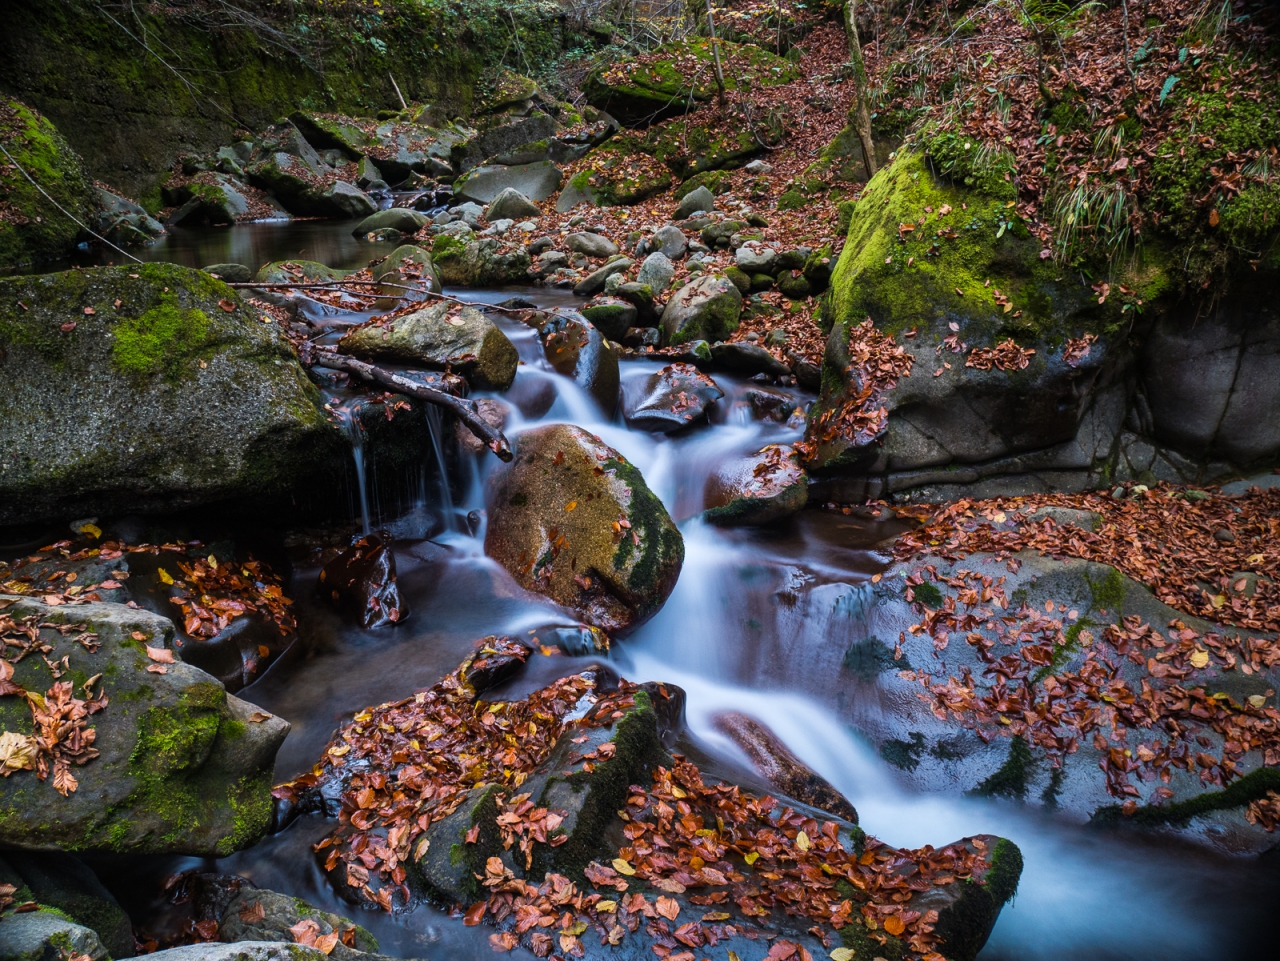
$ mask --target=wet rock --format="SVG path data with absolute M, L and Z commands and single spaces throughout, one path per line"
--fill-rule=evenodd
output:
M 783 794 L 854 824 L 858 824 L 858 815 L 852 804 L 827 781 L 807 766 L 786 747 L 769 728 L 754 718 L 735 712 L 717 714 L 713 719 L 714 726 L 742 749 L 758 772 L 772 785 Z
M 633 629 L 657 612 L 673 588 L 684 559 L 683 539 L 658 498 L 649 490 L 638 470 L 596 437 L 570 425 L 548 425 L 518 435 L 516 458 L 492 476 L 485 496 L 489 519 L 485 552 L 505 567 L 522 587 L 542 593 L 574 612 L 580 620 L 611 632 Z
M 0 926 L 0 957 L 17 961 L 66 961 L 67 957 L 76 958 L 86 957 L 92 961 L 107 961 L 108 952 L 93 929 L 69 921 L 59 912 L 45 908 L 32 912 L 8 915 Z
M 706 486 L 704 519 L 720 526 L 741 526 L 766 524 L 794 514 L 806 505 L 808 494 L 808 478 L 790 446 L 770 445 L 754 456 L 732 459 L 723 465 L 709 478 Z
M 674 261 L 679 259 L 685 255 L 688 245 L 687 239 L 683 231 L 679 227 L 669 224 L 656 230 L 649 240 L 649 248 L 651 252 L 657 252 Z
M 147 956 L 158 961 L 324 961 L 326 955 L 317 948 L 301 945 L 291 940 L 275 942 L 244 942 L 230 943 L 208 942 L 187 945 L 156 952 Z
M 653 289 L 649 284 L 640 282 L 626 282 L 618 284 L 614 292 L 615 296 L 625 300 L 635 306 L 638 312 L 637 323 L 647 325 L 651 325 L 657 321 L 657 314 L 655 310 L 654 293 Z
M 381 296 L 375 305 L 376 309 L 387 310 L 404 305 L 409 302 L 427 299 L 427 293 L 417 288 L 436 293 L 442 292 L 443 286 L 429 251 L 414 245 L 407 245 L 396 248 L 383 262 L 373 269 L 374 278 L 379 284 L 378 291 Z
M 516 190 L 532 201 L 540 202 L 547 199 L 559 189 L 564 175 L 555 164 L 547 162 L 510 166 L 478 166 L 454 182 L 455 195 L 462 199 L 485 204 L 492 202 L 505 190 L 509 188 Z
M 361 220 L 352 231 L 353 236 L 363 237 L 370 233 L 386 229 L 391 229 L 407 235 L 415 234 L 428 223 L 430 218 L 424 213 L 406 208 L 395 207 L 379 211 Z
M 101 188 L 95 188 L 101 211 L 97 223 L 97 232 L 116 244 L 145 244 L 163 235 L 165 227 L 153 218 L 139 205 Z
M 805 359 L 800 353 L 788 349 L 786 356 L 791 365 L 793 374 L 798 384 L 806 389 L 815 391 L 819 389 L 821 382 L 821 368 Z
M 588 275 L 574 286 L 574 293 L 580 296 L 593 296 L 603 290 L 606 282 L 611 275 L 628 271 L 632 265 L 632 261 L 624 257 L 619 257 Z
M 670 286 L 675 274 L 675 268 L 668 255 L 659 250 L 649 254 L 642 263 L 636 279 L 639 283 L 648 285 L 653 291 L 664 292 Z
M 218 175 L 212 183 L 194 182 L 178 190 L 173 198 L 178 207 L 167 219 L 168 226 L 197 227 L 208 225 L 231 225 L 246 217 L 249 212 L 249 202 L 243 190 L 243 184 L 228 177 Z
M 601 259 L 613 256 L 619 252 L 618 246 L 606 237 L 595 233 L 583 231 L 569 234 L 565 239 L 565 245 L 569 250 L 580 253 L 588 257 Z
M 130 958 L 136 953 L 132 925 L 129 917 L 94 873 L 74 856 L 61 852 L 44 851 L 39 853 L 7 851 L 0 862 L 0 883 L 5 883 L 5 874 L 17 876 L 10 882 L 27 889 L 28 897 L 42 906 L 62 911 L 71 921 L 92 929 L 112 958 Z M 0 947 L 0 957 L 6 956 Z M 3 870 L 6 863 L 10 871 Z
M 7 386 L 0 404 L 0 449 L 6 451 L 0 473 L 0 523 L 27 523 L 44 518 L 161 510 L 229 500 L 261 503 L 288 498 L 303 477 L 328 476 L 342 441 L 322 413 L 320 399 L 289 347 L 228 286 L 201 272 L 165 263 L 0 279 L 0 366 Z
M 790 367 L 778 360 L 765 348 L 753 343 L 741 342 L 717 344 L 711 347 L 712 360 L 716 365 L 728 370 L 748 375 L 764 373 L 773 376 L 783 376 L 791 373 Z
M 211 676 L 172 657 L 175 629 L 169 619 L 114 603 L 56 607 L 21 598 L 5 611 L 17 621 L 33 615 L 39 623 L 77 626 L 65 636 L 47 627 L 39 637 L 52 646 L 52 661 L 69 654 L 86 677 L 100 676 L 92 691 L 106 695 L 107 705 L 87 718 L 97 735 L 91 746 L 101 755 L 71 769 L 79 787 L 66 798 L 55 791 L 53 779 L 38 781 L 35 772 L 19 770 L 0 782 L 0 845 L 34 851 L 65 850 L 222 856 L 258 842 L 269 828 L 272 808 L 270 793 L 275 755 L 290 725 L 228 694 Z M 50 692 L 55 681 L 44 661 L 30 656 L 15 664 L 11 682 L 29 691 Z M 93 652 L 75 640 L 80 631 L 96 634 Z M 6 714 L 8 729 L 23 722 Z M 77 685 L 73 696 L 83 697 L 85 692 Z
M 703 185 L 686 194 L 680 201 L 673 215 L 675 220 L 686 220 L 695 213 L 715 211 L 715 200 L 712 192 Z
M 241 264 L 227 263 L 229 264 L 215 264 L 206 266 L 200 269 L 227 283 L 247 283 L 253 278 L 253 274 L 249 267 Z
M 504 401 L 493 398 L 476 398 L 475 402 L 479 416 L 491 426 L 499 430 L 505 429 L 511 404 L 516 404 L 526 416 L 532 416 L 525 412 L 519 402 L 508 393 Z M 472 454 L 481 454 L 488 450 L 484 443 L 462 423 L 457 423 L 456 436 L 460 448 Z
M 795 398 L 779 391 L 760 387 L 753 387 L 746 392 L 745 398 L 754 418 L 779 423 L 787 423 L 798 416 L 803 418 L 803 411 L 797 407 Z
M 353 618 L 366 630 L 399 623 L 407 616 L 408 611 L 398 589 L 393 549 L 394 539 L 386 530 L 355 537 L 349 548 L 325 566 L 320 573 L 317 588 L 325 601 Z
M 432 250 L 433 259 L 445 284 L 460 286 L 498 286 L 516 283 L 527 283 L 530 257 L 523 248 L 506 251 L 501 250 L 501 242 L 495 238 L 485 238 L 468 242 L 447 236 L 436 237 Z
M 627 332 L 622 341 L 625 346 L 638 349 L 651 347 L 656 348 L 661 345 L 661 332 L 658 328 L 646 327 L 631 327 Z
M 621 341 L 629 327 L 633 326 L 638 314 L 637 306 L 619 298 L 599 297 L 582 308 L 580 312 L 594 327 L 611 340 Z
M 529 218 L 537 218 L 541 216 L 542 210 L 523 194 L 514 188 L 507 187 L 485 208 L 485 217 L 490 221 L 506 218 L 519 221 Z
M 628 425 L 634 429 L 667 433 L 704 420 L 711 405 L 724 396 L 723 390 L 709 377 L 690 364 L 676 363 L 663 368 L 641 382 L 638 387 L 624 392 L 624 416 Z
M 536 321 L 547 361 L 556 372 L 571 378 L 597 402 L 607 418 L 612 418 L 617 406 L 620 378 L 616 347 L 581 315 L 573 312 L 539 315 Z
M 742 306 L 742 295 L 730 280 L 722 276 L 707 275 L 691 282 L 674 293 L 663 312 L 661 323 L 667 342 L 673 346 L 696 340 L 724 341 L 737 329 Z
M 479 310 L 446 302 L 438 302 L 415 312 L 397 317 L 387 322 L 359 327 L 346 334 L 339 343 L 339 350 L 344 353 L 369 359 L 416 365 L 435 370 L 449 369 L 464 376 L 475 388 L 503 390 L 509 387 L 514 379 L 519 360 L 517 351 L 505 334 Z
M 311 933 L 323 948 L 328 945 L 327 936 L 337 933 L 339 937 L 326 954 L 336 961 L 353 961 L 380 949 L 376 938 L 366 930 L 345 917 L 322 910 L 300 899 L 263 889 L 244 886 L 230 901 L 220 919 L 218 927 L 218 938 L 224 942 L 271 942 L 298 941 L 293 929 L 300 924 L 309 929 L 308 921 L 313 922 L 316 928 Z
M 366 217 L 377 211 L 377 206 L 370 197 L 355 186 L 339 180 L 324 191 L 320 196 L 327 204 L 332 216 L 342 218 Z

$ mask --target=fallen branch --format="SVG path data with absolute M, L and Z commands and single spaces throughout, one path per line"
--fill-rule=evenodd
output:
M 468 429 L 504 462 L 510 462 L 513 458 L 511 447 L 503 433 L 486 422 L 479 414 L 476 404 L 472 401 L 455 397 L 445 392 L 419 384 L 401 375 L 328 349 L 314 349 L 306 352 L 305 360 L 314 366 L 348 372 L 368 381 L 381 384 L 396 392 L 420 399 L 448 409 L 456 415 Z
M 397 289 L 414 292 L 463 306 L 468 306 L 483 310 L 494 310 L 506 313 L 518 314 L 531 308 L 510 308 L 484 302 L 466 300 L 433 291 L 425 287 L 393 283 L 386 281 L 342 280 L 326 282 L 280 283 L 243 282 L 226 283 L 226 286 L 234 288 L 279 289 L 327 289 L 356 294 L 355 291 L 342 291 L 346 286 L 360 286 Z M 408 299 L 401 295 L 381 295 L 388 299 Z

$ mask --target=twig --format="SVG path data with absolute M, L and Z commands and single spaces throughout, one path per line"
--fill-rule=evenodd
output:
M 392 84 L 403 110 L 408 111 L 408 106 L 392 74 L 388 71 L 388 76 Z
M 243 282 L 226 283 L 226 286 L 234 288 L 263 289 L 321 289 L 340 290 L 345 286 L 369 286 L 405 290 L 419 293 L 463 306 L 473 307 L 483 310 L 495 310 L 518 315 L 531 308 L 510 308 L 484 302 L 465 300 L 433 291 L 428 288 L 382 281 L 343 280 L 328 282 L 281 283 Z M 395 299 L 405 299 L 403 296 Z
M 303 351 L 303 360 L 314 366 L 353 373 L 365 380 L 387 386 L 395 392 L 414 397 L 447 409 L 454 413 L 467 428 L 504 462 L 510 462 L 513 458 L 511 447 L 501 430 L 493 427 L 480 416 L 475 402 L 455 397 L 445 392 L 414 382 L 401 375 L 329 349 L 314 348 Z

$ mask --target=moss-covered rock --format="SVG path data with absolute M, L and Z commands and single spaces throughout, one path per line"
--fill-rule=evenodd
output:
M 18 100 L 0 99 L 0 143 L 9 154 L 0 165 L 0 268 L 66 256 L 76 245 L 83 231 L 72 217 L 87 225 L 93 218 L 98 205 L 89 179 L 79 158 L 50 121 Z M 33 184 L 32 180 L 51 197 L 52 201 Z M 64 208 L 71 216 L 58 210 L 56 204 Z
M 439 302 L 425 308 L 378 324 L 358 327 L 346 334 L 339 343 L 339 351 L 368 359 L 410 364 L 434 370 L 450 369 L 463 375 L 477 388 L 504 390 L 513 383 L 519 359 L 514 345 L 483 313 L 472 307 L 460 307 L 446 302 Z
M 712 523 L 722 526 L 764 525 L 789 516 L 804 508 L 808 497 L 808 478 L 791 447 L 771 445 L 756 454 L 727 460 L 710 476 L 706 485 L 703 518 Z
M 648 488 L 638 470 L 592 434 L 570 425 L 552 425 L 525 431 L 516 440 L 516 459 L 492 476 L 485 496 L 489 522 L 485 543 L 486 553 L 504 566 L 522 587 L 547 595 L 587 623 L 609 631 L 633 629 L 657 612 L 673 589 L 684 559 L 683 539 L 658 498 Z
M 0 366 L 7 385 L 0 402 L 0 524 L 62 516 L 167 509 L 233 499 L 261 502 L 288 496 L 304 479 L 310 484 L 343 460 L 341 440 L 321 411 L 319 396 L 274 325 L 266 325 L 229 287 L 205 273 L 167 264 L 150 264 L 127 268 L 104 268 L 0 281 Z
M 107 961 L 109 954 L 94 931 L 88 927 L 72 922 L 62 912 L 52 908 L 43 907 L 33 912 L 8 915 L 0 926 L 0 957 L 14 961 L 64 961 L 68 958 L 86 957 L 93 961 Z
M 662 328 L 668 344 L 677 345 L 698 340 L 713 342 L 726 340 L 737 329 L 743 301 L 742 293 L 732 281 L 723 276 L 707 275 L 691 282 L 673 294 L 662 314 Z
M 596 206 L 627 206 L 636 204 L 668 188 L 674 182 L 670 169 L 649 157 L 646 143 L 634 135 L 620 135 L 594 149 L 590 167 L 582 170 L 567 183 L 557 202 L 557 211 L 565 212 L 580 203 L 589 203 Z
M 75 633 L 41 629 L 55 656 L 72 655 L 74 696 L 84 697 L 83 684 L 96 676 L 93 692 L 106 695 L 106 706 L 85 719 L 97 734 L 92 744 L 100 756 L 72 769 L 79 786 L 65 798 L 55 790 L 53 780 L 39 781 L 34 771 L 19 771 L 0 782 L 0 844 L 30 850 L 90 851 L 221 856 L 256 843 L 268 830 L 272 812 L 271 785 L 275 755 L 290 725 L 228 694 L 211 676 L 180 661 L 158 665 L 145 650 L 172 648 L 175 628 L 166 618 L 117 604 L 51 607 L 35 600 L 19 599 L 6 612 L 17 620 L 33 614 L 42 625 L 74 625 L 96 635 L 96 651 L 78 644 Z M 16 664 L 12 681 L 26 690 L 49 696 L 55 681 L 44 661 L 29 657 Z M 0 697 L 0 727 L 31 736 L 34 719 L 25 699 Z
M 427 299 L 427 292 L 441 293 L 443 289 L 442 281 L 428 249 L 410 244 L 396 248 L 383 262 L 373 269 L 374 279 L 379 282 L 378 293 L 381 295 L 375 305 L 375 309 L 388 310 L 409 302 Z
M 727 131 L 713 129 L 684 120 L 675 120 L 652 129 L 644 140 L 644 151 L 670 168 L 678 178 L 684 179 L 700 173 L 740 166 L 766 149 L 781 142 L 787 132 L 785 114 L 777 108 L 762 112 L 752 125 Z
M 23 898 L 60 911 L 73 921 L 94 931 L 110 955 L 115 959 L 131 957 L 136 953 L 131 920 L 97 876 L 77 858 L 66 853 L 50 851 L 32 852 L 6 851 L 4 860 L 29 892 Z
M 230 901 L 219 922 L 218 937 L 225 942 L 283 942 L 295 940 L 291 928 L 309 919 L 318 926 L 318 937 L 337 931 L 344 935 L 350 930 L 352 943 L 349 947 L 342 939 L 335 944 L 328 956 L 336 961 L 359 961 L 368 953 L 378 952 L 378 940 L 365 929 L 347 918 L 318 908 L 304 900 L 268 890 L 245 886 Z M 252 920 L 257 914 L 256 907 L 261 907 L 263 917 L 259 920 Z
M 443 283 L 453 286 L 496 286 L 526 282 L 531 261 L 526 249 L 522 248 L 503 252 L 501 242 L 491 237 L 467 242 L 446 234 L 441 234 L 434 240 L 431 251 L 434 264 Z

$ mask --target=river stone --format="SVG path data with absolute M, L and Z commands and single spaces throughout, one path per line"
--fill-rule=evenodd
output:
M 447 367 L 465 377 L 475 388 L 505 390 L 514 379 L 519 359 L 516 349 L 504 333 L 477 309 L 444 302 L 440 302 L 422 309 L 378 324 L 358 327 L 347 333 L 338 344 L 342 353 L 372 360 L 423 366 L 429 369 L 442 370 Z
M 398 589 L 392 534 L 386 531 L 378 531 L 371 534 L 355 536 L 348 548 L 327 564 L 321 571 L 318 579 L 317 590 L 326 603 L 350 616 L 365 630 L 397 624 L 409 613 Z
M 666 366 L 638 384 L 624 391 L 623 410 L 625 421 L 633 429 L 669 433 L 705 419 L 710 406 L 724 396 L 724 392 L 714 381 L 691 364 L 677 363 Z
M 388 310 L 409 302 L 427 299 L 427 294 L 418 290 L 406 288 L 424 287 L 433 293 L 441 293 L 443 289 L 442 283 L 429 251 L 414 245 L 404 245 L 396 249 L 383 262 L 373 269 L 374 279 L 379 282 L 378 291 L 381 295 L 374 305 L 377 310 Z
M 735 253 L 736 264 L 739 269 L 750 275 L 761 274 L 772 275 L 777 259 L 777 251 L 770 247 L 743 244 Z
M 641 284 L 646 284 L 654 291 L 665 291 L 669 286 L 675 275 L 674 265 L 667 255 L 660 250 L 649 254 L 642 263 L 637 276 L 637 281 Z
M 791 373 L 790 367 L 778 360 L 766 349 L 756 344 L 741 342 L 715 344 L 711 349 L 712 360 L 718 366 L 728 370 L 747 375 L 762 373 L 774 376 L 783 376 Z
M 556 372 L 573 379 L 599 406 L 607 419 L 612 419 L 617 407 L 620 381 L 617 347 L 607 339 L 580 314 L 569 310 L 560 313 L 536 315 L 535 319 L 547 361 Z
M 606 281 L 613 275 L 619 273 L 625 273 L 632 265 L 632 261 L 624 257 L 620 257 L 594 271 L 575 285 L 573 289 L 575 294 L 582 296 L 593 296 L 604 289 Z
M 684 256 L 688 247 L 688 241 L 683 231 L 674 225 L 668 224 L 654 232 L 649 241 L 649 250 L 661 253 L 671 260 L 677 260 Z
M 496 286 L 528 282 L 528 271 L 532 260 L 525 249 L 503 250 L 501 241 L 492 237 L 469 241 L 450 236 L 438 236 L 432 246 L 432 256 L 444 283 L 453 286 Z M 456 225 L 450 224 L 446 230 Z
M 321 195 L 334 212 L 332 216 L 352 218 L 357 217 L 367 217 L 377 211 L 377 206 L 369 196 L 353 185 L 339 180 L 330 187 Z
M 125 958 L 134 956 L 135 944 L 131 920 L 93 871 L 72 855 L 50 851 L 32 852 L 6 851 L 0 863 L 0 883 L 7 881 L 6 874 L 14 877 L 8 882 L 27 889 L 30 898 L 44 907 L 59 910 L 72 920 L 93 930 L 113 959 Z
M 69 921 L 59 912 L 45 908 L 32 912 L 7 915 L 0 924 L 0 957 L 9 961 L 63 961 L 86 957 L 91 961 L 104 961 L 110 956 L 93 929 Z
M 520 221 L 530 218 L 537 218 L 541 216 L 542 211 L 522 193 L 514 188 L 507 187 L 485 208 L 484 215 L 491 222 L 498 219 L 510 219 L 514 221 Z
M 713 211 L 715 207 L 715 201 L 714 196 L 706 186 L 701 186 L 685 195 L 678 204 L 673 216 L 677 220 L 684 220 L 696 213 Z
M 227 283 L 247 283 L 253 278 L 253 274 L 249 267 L 242 264 L 227 263 L 229 264 L 216 264 L 205 266 L 202 270 Z
M 165 231 L 164 226 L 154 219 L 139 205 L 100 187 L 95 190 L 101 209 L 97 222 L 98 233 L 112 242 L 118 244 L 145 244 L 163 235 Z
M 56 607 L 22 597 L 5 611 L 16 621 L 34 614 L 40 623 L 75 625 L 97 634 L 98 651 L 92 653 L 75 641 L 75 636 L 42 629 L 40 638 L 53 646 L 51 660 L 69 654 L 78 674 L 103 676 L 96 690 L 107 694 L 108 706 L 86 719 L 97 735 L 93 745 L 101 756 L 73 769 L 79 788 L 65 799 L 54 788 L 52 779 L 40 782 L 33 771 L 19 771 L 0 781 L 0 845 L 28 850 L 47 850 L 224 856 L 258 842 L 268 830 L 272 813 L 271 791 L 275 756 L 290 725 L 227 693 L 210 675 L 181 661 L 156 664 L 145 648 L 172 650 L 176 631 L 170 620 L 143 610 L 103 603 Z M 46 692 L 54 682 L 44 661 L 30 656 L 15 664 L 12 682 L 28 690 Z M 30 708 L 19 698 L 0 698 L 0 724 L 6 731 L 31 732 Z
M 613 256 L 619 252 L 618 246 L 606 237 L 595 233 L 583 231 L 569 234 L 565 239 L 565 245 L 569 250 L 580 253 L 588 257 L 601 259 Z
M 394 207 L 384 210 L 380 210 L 365 218 L 353 229 L 352 234 L 357 237 L 364 237 L 369 233 L 385 229 L 397 230 L 404 234 L 413 235 L 430 221 L 429 215 L 408 208 Z
M 185 945 L 153 953 L 146 957 L 160 961 L 324 961 L 326 955 L 317 948 L 304 946 L 290 940 L 274 942 L 251 941 L 230 943 L 208 942 Z
M 459 198 L 485 204 L 492 202 L 507 188 L 515 189 L 532 201 L 540 202 L 545 200 L 558 190 L 563 180 L 563 174 L 557 166 L 548 161 L 530 164 L 510 166 L 482 166 L 474 168 L 455 182 L 454 193 Z
M 804 508 L 808 495 L 808 478 L 790 446 L 770 445 L 757 454 L 733 459 L 721 465 L 706 483 L 704 519 L 720 526 L 738 526 L 766 524 L 791 515 Z
M 637 306 L 623 299 L 611 297 L 599 297 L 583 307 L 580 312 L 594 327 L 611 340 L 620 342 L 630 327 L 634 326 L 638 313 Z
M 336 931 L 343 933 L 352 930 L 353 947 L 349 947 L 340 939 L 327 956 L 334 961 L 354 961 L 379 950 L 379 943 L 373 935 L 347 918 L 320 909 L 301 899 L 266 890 L 244 886 L 229 902 L 219 921 L 218 936 L 223 942 L 264 942 L 294 940 L 291 928 L 307 920 L 315 921 L 319 929 L 317 933 L 320 937 Z M 259 906 L 265 916 L 260 920 L 245 920 L 245 916 L 253 917 Z
M 709 275 L 699 278 L 679 289 L 671 298 L 663 312 L 661 322 L 666 341 L 673 346 L 696 340 L 724 341 L 737 329 L 743 301 L 741 294 L 733 283 L 723 276 Z
M 264 325 L 231 288 L 200 271 L 158 263 L 0 279 L 0 367 L 5 383 L 0 402 L 0 524 L 61 517 L 175 509 L 231 499 L 247 502 L 286 496 L 318 469 L 326 471 L 342 456 L 338 434 L 323 415 L 319 395 L 274 325 Z
M 660 501 L 648 488 L 638 470 L 595 436 L 572 425 L 549 425 L 525 431 L 515 438 L 516 458 L 492 475 L 485 494 L 489 521 L 484 548 L 523 588 L 547 595 L 583 621 L 610 632 L 634 629 L 656 613 L 673 589 L 684 559 L 683 539 Z
M 180 189 L 177 194 L 182 204 L 168 218 L 167 225 L 195 227 L 209 224 L 218 225 L 234 224 L 249 214 L 249 201 L 243 191 L 243 185 L 238 181 L 226 176 L 217 176 L 213 184 L 194 182 Z

